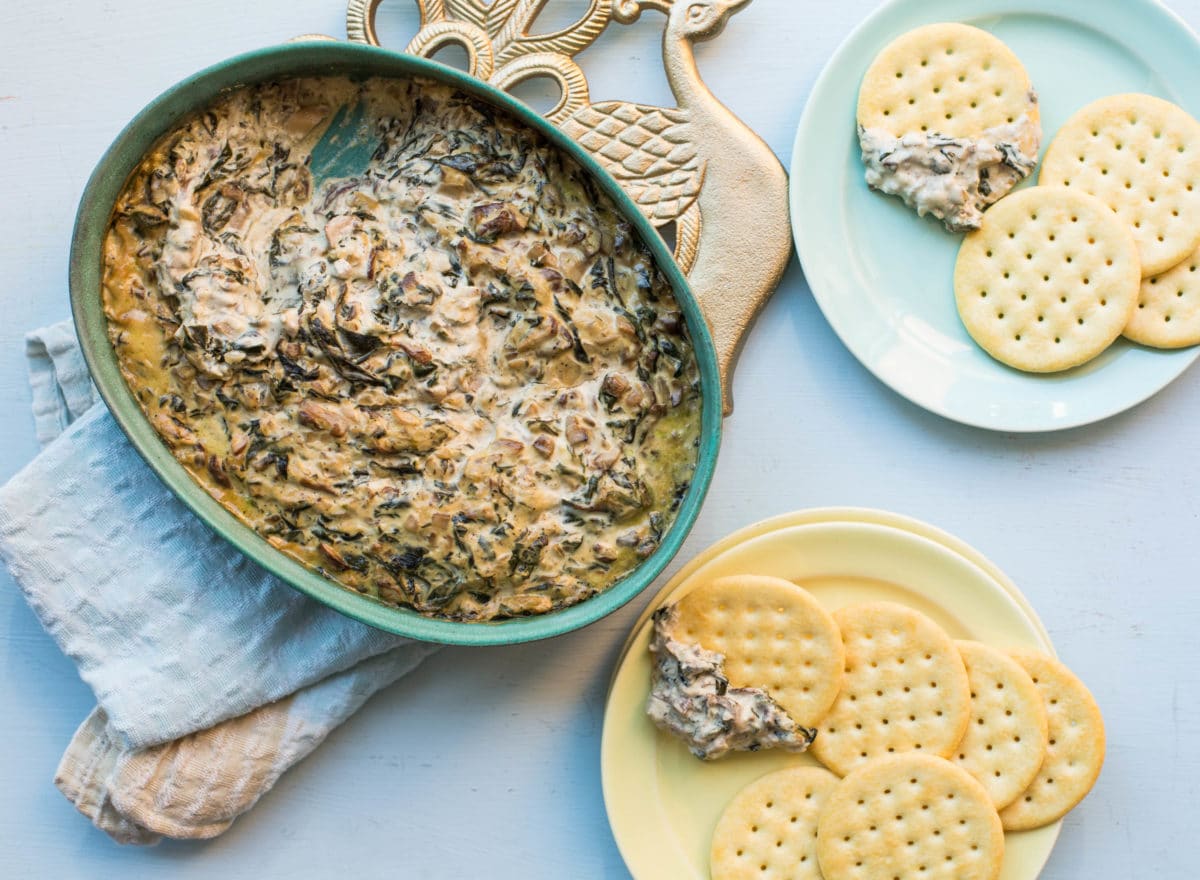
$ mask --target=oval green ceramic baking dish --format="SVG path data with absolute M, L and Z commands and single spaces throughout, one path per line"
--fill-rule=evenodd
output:
M 422 640 L 463 645 L 507 644 L 551 637 L 585 626 L 619 608 L 647 587 L 679 549 L 694 522 L 712 477 L 720 439 L 721 393 L 713 342 L 703 315 L 663 241 L 618 184 L 584 150 L 533 111 L 498 90 L 438 62 L 357 44 L 311 41 L 265 49 L 232 58 L 188 78 L 159 96 L 131 121 L 101 159 L 87 185 L 77 215 L 70 258 L 70 293 L 75 324 L 94 381 L 112 414 L 143 458 L 184 504 L 236 548 L 292 586 L 344 614 L 381 629 Z M 390 606 L 339 586 L 276 550 L 226 510 L 192 479 L 157 435 L 124 382 L 107 335 L 101 295 L 102 247 L 114 203 L 126 180 L 149 149 L 182 119 L 210 102 L 221 91 L 246 84 L 299 75 L 332 75 L 406 77 L 419 75 L 450 84 L 510 113 L 573 157 L 592 176 L 650 248 L 684 312 L 698 361 L 702 388 L 701 441 L 695 476 L 674 522 L 654 554 L 606 591 L 577 605 L 544 615 L 485 623 L 465 623 L 429 618 L 407 609 Z

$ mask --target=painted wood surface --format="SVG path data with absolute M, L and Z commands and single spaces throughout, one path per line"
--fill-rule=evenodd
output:
M 973 543 L 1011 575 L 1038 608 L 1062 655 L 1092 687 L 1109 721 L 1109 759 L 1096 791 L 1071 817 L 1043 878 L 1194 877 L 1194 856 L 1185 842 L 1200 792 L 1200 666 L 1195 634 L 1200 630 L 1200 470 L 1200 371 L 1193 370 L 1147 404 L 1099 425 L 1051 436 L 1004 436 L 953 425 L 917 409 L 880 385 L 844 350 L 818 312 L 795 260 L 753 332 L 736 379 L 737 412 L 729 422 L 713 491 L 681 559 L 742 524 L 789 509 L 825 505 L 874 505 L 922 518 Z M 546 643 L 504 649 L 447 650 L 368 705 L 223 837 L 205 844 L 168 843 L 151 850 L 120 849 L 80 818 L 50 783 L 61 750 L 92 704 L 90 693 L 26 608 L 6 573 L 0 577 L 0 878 L 224 878 L 627 878 L 608 830 L 599 788 L 598 745 L 604 694 L 616 651 L 642 601 L 577 634 Z M 66 257 L 75 205 L 93 163 L 127 119 L 163 88 L 210 62 L 305 32 L 343 33 L 342 10 L 331 0 L 245 0 L 10 3 L 0 4 L 0 481 L 14 473 L 36 453 L 22 356 L 25 330 L 67 317 Z M 701 70 L 714 91 L 767 140 L 786 164 L 804 99 L 826 58 L 876 0 L 755 0 L 716 42 L 699 47 Z M 659 62 L 659 16 L 647 13 L 638 24 L 609 34 L 579 59 L 590 70 L 593 96 L 661 104 L 670 100 Z M 415 29 L 415 5 L 392 0 L 379 13 L 384 43 L 402 44 Z M 580 0 L 554 0 L 541 27 L 577 17 Z M 1174 0 L 1174 9 L 1194 27 L 1200 26 L 1200 0 Z M 530 86 L 523 95 L 548 104 L 551 98 Z

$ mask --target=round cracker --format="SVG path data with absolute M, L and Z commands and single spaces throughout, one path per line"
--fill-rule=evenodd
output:
M 998 810 L 1015 800 L 1033 782 L 1046 755 L 1048 737 L 1046 712 L 1041 695 L 1029 674 L 1013 659 L 997 649 L 972 641 L 958 641 L 957 646 L 964 660 L 971 689 L 971 721 L 951 760 L 982 784 Z
M 986 791 L 974 778 L 950 762 L 932 755 L 908 754 L 871 761 L 842 780 L 829 797 L 819 821 L 817 851 L 824 880 L 892 880 L 918 877 L 922 880 L 994 880 L 1000 873 L 1004 850 L 1004 836 L 999 819 Z
M 1053 372 L 1077 366 L 1099 355 L 1121 334 L 1135 308 L 1141 275 L 1137 247 L 1127 226 L 1099 200 L 1075 189 L 1037 186 L 1009 195 L 986 212 L 980 229 L 966 236 L 959 252 L 954 277 L 956 305 L 967 332 L 991 357 L 1018 369 L 1035 372 Z
M 833 771 L 843 776 L 873 758 L 912 750 L 948 758 L 962 737 L 970 715 L 969 687 L 963 661 L 951 638 L 927 616 L 897 603 L 877 602 L 846 606 L 833 614 L 845 647 L 845 673 L 842 689 L 828 714 L 820 721 L 811 752 Z
M 1149 95 L 1125 94 L 1103 98 L 1081 109 L 1063 126 L 1046 152 L 1039 178 L 1039 184 L 1065 186 L 1097 196 L 1129 225 L 1139 246 L 1143 275 L 1149 276 L 1161 273 L 1183 260 L 1200 246 L 1200 123 L 1173 103 Z
M 1003 42 L 984 30 L 959 23 L 938 23 L 908 31 L 884 48 L 870 65 L 860 88 L 857 115 L 858 123 L 867 128 L 879 128 L 898 137 L 916 131 L 934 132 L 954 137 L 977 138 L 988 129 L 1013 123 L 1025 115 L 1035 124 L 1039 119 L 1038 104 L 1027 72 L 1018 58 Z M 1036 156 L 1038 143 L 1020 143 L 1021 151 Z
M 1060 661 L 1039 652 L 1027 650 L 1009 650 L 1010 655 L 1029 673 L 1045 702 L 1048 724 L 1048 745 L 1046 757 L 1033 783 L 1000 813 L 1004 829 L 1015 831 L 1041 827 L 1059 819 L 1080 802 L 1092 788 L 1099 775 L 1105 755 L 1105 730 L 1099 707 L 1085 685 Z
M 797 724 L 811 728 L 826 712 L 840 690 L 844 657 L 841 637 L 831 615 L 804 589 L 789 581 L 768 576 L 740 575 L 718 578 L 691 591 L 678 602 L 677 637 L 724 655 L 724 672 L 733 687 L 763 687 Z
M 1163 273 L 1142 280 L 1136 308 L 1123 334 L 1132 341 L 1157 348 L 1180 348 L 1200 343 L 1200 248 L 1190 257 Z
M 816 850 L 818 816 L 830 793 L 840 780 L 822 767 L 796 766 L 769 773 L 744 787 L 727 805 L 713 832 L 710 855 L 711 880 L 822 880 Z

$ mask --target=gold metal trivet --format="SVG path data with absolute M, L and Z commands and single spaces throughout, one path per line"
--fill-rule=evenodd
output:
M 429 58 L 451 43 L 467 51 L 469 73 L 505 91 L 526 80 L 545 77 L 557 82 L 562 97 L 545 116 L 568 133 L 613 174 L 656 228 L 676 224 L 675 258 L 685 272 L 713 332 L 722 383 L 725 414 L 732 412 L 731 381 L 736 359 L 753 319 L 781 279 L 791 251 L 786 172 L 768 146 L 714 96 L 699 77 L 692 44 L 719 36 L 728 18 L 751 0 L 592 0 L 578 21 L 555 33 L 535 34 L 530 30 L 548 0 L 417 0 L 422 26 L 405 51 Z M 593 43 L 613 19 L 625 25 L 634 22 L 645 8 L 664 12 L 663 64 L 677 107 L 661 108 L 619 101 L 590 102 L 587 79 L 573 57 Z M 349 0 L 346 29 L 350 40 L 379 45 L 373 22 L 381 0 Z

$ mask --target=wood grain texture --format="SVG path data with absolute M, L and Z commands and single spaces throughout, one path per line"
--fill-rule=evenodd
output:
M 1200 559 L 1200 474 L 1193 464 L 1200 441 L 1200 371 L 1193 370 L 1144 406 L 1095 426 L 1045 437 L 994 435 L 947 422 L 904 402 L 865 372 L 829 331 L 795 262 L 756 325 L 736 377 L 737 400 L 711 493 L 681 560 L 733 529 L 772 514 L 815 505 L 869 505 L 920 517 L 971 542 L 1008 572 L 1038 608 L 1064 659 L 1089 684 L 1106 715 L 1110 756 L 1095 791 L 1072 815 L 1043 879 L 1193 876 L 1192 854 L 1174 843 L 1188 829 L 1200 784 L 1200 669 L 1194 661 L 1200 597 L 1193 583 Z M 50 782 L 62 749 L 93 703 L 90 694 L 39 626 L 8 576 L 0 572 L 0 829 L 0 878 L 222 878 L 226 880 L 342 876 L 404 878 L 627 878 L 607 827 L 599 786 L 598 745 L 604 695 L 615 654 L 642 601 L 579 633 L 541 644 L 487 650 L 447 650 L 365 708 L 223 837 L 205 844 L 166 844 L 149 851 L 118 848 L 78 817 Z M 0 3 L 0 97 L 0 219 L 0 480 L 17 471 L 35 452 L 21 341 L 27 329 L 67 317 L 66 255 L 76 202 L 93 164 L 127 119 L 163 88 L 210 62 L 307 31 L 342 35 L 342 6 L 329 0 L 64 2 L 54 6 Z M 786 162 L 804 99 L 826 58 L 876 0 L 755 0 L 718 41 L 698 47 L 705 80 Z M 670 100 L 658 61 L 661 19 L 650 13 L 580 57 L 590 71 L 593 99 L 627 99 L 661 106 Z M 384 44 L 403 44 L 416 29 L 415 4 L 394 0 L 381 8 L 377 25 Z M 1194 26 L 1200 25 L 1200 0 L 1174 0 L 1173 7 Z M 551 100 L 531 83 L 521 95 L 537 103 Z M 584 0 L 553 0 L 575 10 Z M 744 64 L 751 50 L 763 64 Z

